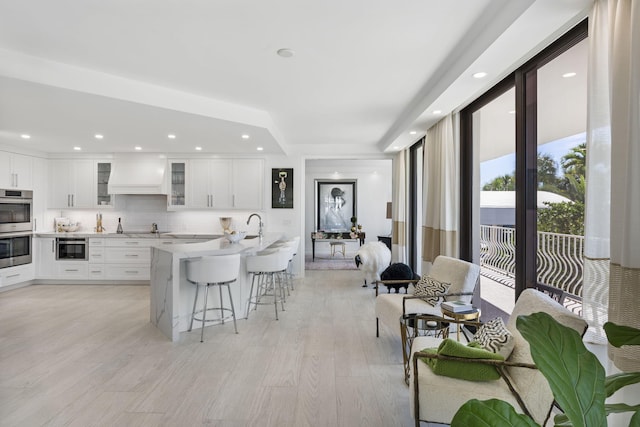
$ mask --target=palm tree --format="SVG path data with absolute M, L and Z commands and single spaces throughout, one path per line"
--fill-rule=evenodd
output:
M 490 182 L 484 185 L 482 189 L 485 191 L 515 191 L 515 174 L 507 174 L 495 178 Z
M 563 156 L 561 160 L 561 164 L 565 175 L 571 175 L 577 177 L 586 177 L 586 143 L 582 143 L 577 146 L 572 148 L 570 152 Z

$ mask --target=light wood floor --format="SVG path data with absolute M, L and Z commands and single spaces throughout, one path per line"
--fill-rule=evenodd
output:
M 233 334 L 232 323 L 206 328 L 204 344 L 199 342 L 199 330 L 182 334 L 180 343 L 171 343 L 149 323 L 149 292 L 146 286 L 40 285 L 0 293 L 0 426 L 202 426 L 410 426 L 408 386 L 404 385 L 400 341 L 386 332 L 375 338 L 374 290 L 361 287 L 361 271 L 307 271 L 306 279 L 298 281 L 279 321 L 275 321 L 272 306 L 261 306 L 246 320 L 238 321 L 239 335 Z

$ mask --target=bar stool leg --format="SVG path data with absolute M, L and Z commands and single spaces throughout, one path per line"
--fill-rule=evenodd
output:
M 205 287 L 205 294 L 203 306 L 203 313 L 201 329 L 201 342 L 203 342 L 204 326 L 205 328 L 206 316 L 207 309 L 208 291 L 209 287 L 208 284 Z
M 234 326 L 235 333 L 238 334 L 237 326 L 236 325 L 236 321 L 235 308 L 233 304 L 232 296 L 229 284 L 226 284 L 228 290 L 230 303 L 231 307 L 232 315 Z
M 280 320 L 278 318 L 278 307 L 277 309 L 278 298 L 276 290 L 276 285 L 275 280 L 274 273 L 270 273 L 270 281 L 273 291 L 274 302 L 275 314 L 276 320 Z
M 191 319 L 190 324 L 188 331 L 190 331 L 192 330 L 193 322 L 195 316 L 196 310 L 196 306 L 199 288 L 200 287 L 197 283 L 196 285 L 196 289 L 193 307 Z
M 221 320 L 221 324 L 225 325 L 224 324 L 224 310 L 223 306 L 222 289 L 222 285 L 217 285 L 217 286 L 219 290 L 220 311 Z
M 255 273 L 252 273 L 252 278 L 251 285 L 248 302 L 247 305 L 246 317 L 244 318 L 248 319 L 251 307 L 254 289 L 254 286 L 256 275 Z M 254 304 L 256 308 L 258 306 Z

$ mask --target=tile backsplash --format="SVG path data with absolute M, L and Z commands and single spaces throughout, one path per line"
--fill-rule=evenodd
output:
M 44 231 L 53 231 L 55 217 L 67 217 L 74 221 L 80 222 L 80 231 L 89 232 L 94 231 L 96 224 L 96 213 L 102 213 L 103 225 L 107 233 L 116 232 L 118 218 L 121 218 L 124 232 L 149 232 L 153 223 L 157 223 L 159 232 L 179 232 L 209 234 L 222 234 L 223 230 L 219 220 L 220 217 L 232 217 L 231 230 L 246 231 L 250 234 L 258 234 L 258 222 L 255 218 L 249 225 L 245 224 L 249 216 L 254 211 L 231 211 L 193 210 L 167 211 L 167 205 L 166 196 L 158 195 L 120 195 L 115 198 L 114 207 L 106 209 L 66 210 L 48 210 L 46 219 L 49 224 Z M 257 212 L 264 216 L 263 212 Z

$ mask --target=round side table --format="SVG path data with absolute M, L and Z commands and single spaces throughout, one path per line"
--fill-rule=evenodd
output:
M 478 308 L 474 308 L 471 310 L 460 312 L 453 312 L 445 309 L 441 307 L 443 317 L 447 317 L 453 319 L 457 321 L 479 321 L 480 316 L 481 312 Z M 460 325 L 456 324 L 457 338 L 458 342 L 460 339 Z
M 432 336 L 436 337 L 441 336 L 446 339 L 449 327 L 449 322 L 445 322 L 436 316 L 429 320 L 416 318 L 421 314 L 407 314 L 400 316 L 400 323 L 402 346 L 403 357 L 405 376 L 405 383 L 409 385 L 409 365 L 412 343 L 414 338 L 418 336 Z

